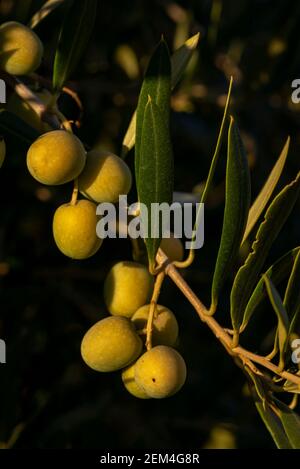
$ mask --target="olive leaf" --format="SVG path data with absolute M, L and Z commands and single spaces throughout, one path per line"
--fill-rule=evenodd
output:
M 292 318 L 291 324 L 290 335 L 294 330 L 299 316 L 300 310 L 300 250 L 295 259 L 292 271 L 290 276 L 288 282 L 283 302 L 284 305 L 290 318 Z
M 279 157 L 259 194 L 250 208 L 248 217 L 247 224 L 242 242 L 243 243 L 248 237 L 253 228 L 262 214 L 267 205 L 278 182 L 284 168 L 288 153 L 290 141 L 290 137 L 288 137 Z
M 138 191 L 140 186 L 140 166 L 142 134 L 146 135 L 146 131 L 144 128 L 145 110 L 148 103 L 150 108 L 154 108 L 149 100 L 149 96 L 160 112 L 160 116 L 164 126 L 164 131 L 169 141 L 169 123 L 170 105 L 171 83 L 171 68 L 169 52 L 166 42 L 162 39 L 158 45 L 152 56 L 148 66 L 139 97 L 137 110 L 136 127 L 135 158 L 135 169 L 136 183 Z M 147 141 L 152 139 L 147 137 Z M 150 153 L 149 158 L 152 159 Z M 144 154 L 146 149 L 144 148 Z
M 294 412 L 285 404 L 276 398 L 273 399 L 276 405 L 279 410 L 279 417 L 288 438 L 291 445 L 293 449 L 300 449 L 300 417 Z
M 263 278 L 266 287 L 267 293 L 273 308 L 277 316 L 278 321 L 277 332 L 277 337 L 279 349 L 280 356 L 279 367 L 283 370 L 285 357 L 286 345 L 288 340 L 289 328 L 289 318 L 280 296 L 276 288 L 270 279 L 264 274 Z
M 188 39 L 180 48 L 175 51 L 171 57 L 171 90 L 175 87 L 181 78 L 190 60 L 192 55 L 198 44 L 200 33 L 198 33 Z M 134 147 L 136 138 L 136 110 L 132 116 L 127 130 L 123 140 L 122 147 L 122 157 L 125 158 L 126 154 Z
M 228 133 L 228 147 L 226 177 L 226 191 L 224 217 L 220 244 L 212 284 L 210 313 L 213 314 L 216 308 L 220 292 L 237 256 L 247 220 L 250 201 L 250 179 L 247 159 L 238 129 L 232 117 Z
M 84 51 L 92 32 L 96 15 L 97 4 L 97 0 L 82 0 L 76 3 L 74 0 L 69 2 L 68 8 L 65 14 L 65 18 L 62 25 L 59 37 L 55 56 L 53 74 L 53 87 L 56 91 L 61 89 L 68 79 L 76 67 Z
M 66 0 L 47 0 L 42 6 L 32 17 L 28 23 L 28 27 L 33 29 L 34 28 L 45 18 L 53 11 L 59 6 L 66 2 L 64 1 Z M 21 2 L 24 3 L 25 5 L 25 2 Z
M 292 269 L 295 259 L 300 251 L 300 247 L 296 247 L 285 254 L 272 265 L 269 267 L 265 273 L 266 276 L 271 279 L 272 283 L 276 286 L 285 278 Z M 248 302 L 244 313 L 241 327 L 239 332 L 242 332 L 246 327 L 256 309 L 262 302 L 266 298 L 267 294 L 266 290 L 264 286 L 264 281 L 262 276 L 256 286 Z
M 231 314 L 233 329 L 238 332 L 242 323 L 246 306 L 252 293 L 266 259 L 269 251 L 273 243 L 293 208 L 299 194 L 300 186 L 300 172 L 297 176 L 290 184 L 286 185 L 274 199 L 268 208 L 263 221 L 260 225 L 256 234 L 256 238 L 253 244 L 250 252 L 245 262 L 238 271 L 234 281 L 231 293 Z
M 155 257 L 161 241 L 161 229 L 159 217 L 153 217 L 153 204 L 172 203 L 173 185 L 173 159 L 171 143 L 168 125 L 162 117 L 161 110 L 149 95 L 144 114 L 140 147 L 139 172 L 139 177 L 138 198 L 142 208 L 146 206 L 147 210 L 146 214 L 141 207 L 141 221 L 142 231 L 149 234 L 145 238 L 149 262 L 150 271 L 153 272 L 155 264 Z M 156 237 L 151 235 L 156 232 Z
M 215 149 L 212 159 L 208 175 L 203 192 L 202 193 L 199 207 L 196 214 L 196 218 L 195 223 L 193 228 L 193 232 L 190 250 L 194 249 L 194 245 L 196 238 L 196 234 L 198 230 L 200 224 L 202 220 L 202 205 L 200 204 L 205 204 L 208 194 L 211 189 L 216 168 L 219 157 L 220 151 L 222 144 L 225 131 L 225 125 L 227 121 L 230 103 L 232 87 L 233 83 L 233 79 L 231 76 L 230 80 L 227 96 L 220 128 Z
M 251 380 L 249 384 L 251 383 L 251 389 L 254 399 L 255 405 L 259 414 L 271 436 L 276 445 L 280 449 L 292 449 L 292 446 L 288 438 L 284 428 L 279 418 L 274 411 L 268 401 L 266 391 L 259 376 L 255 375 L 248 367 L 244 367 L 247 373 Z

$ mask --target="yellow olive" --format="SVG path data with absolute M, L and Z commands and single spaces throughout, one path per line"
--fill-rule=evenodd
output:
M 104 287 L 104 299 L 109 312 L 113 315 L 131 317 L 138 308 L 148 302 L 150 298 L 153 285 L 153 278 L 145 266 L 136 262 L 126 261 L 122 261 L 114 265 L 109 272 L 105 280 Z
M 175 349 L 162 345 L 153 348 L 143 354 L 137 361 L 135 365 L 135 380 L 138 386 L 148 395 L 153 398 L 165 398 L 173 395 L 181 389 L 186 379 L 186 365 L 181 355 Z
M 24 25 L 17 22 L 12 21 L 4 23 L 0 27 L 0 68 L 13 75 L 25 75 L 34 72 L 40 65 L 43 53 L 43 46 L 39 38 L 31 29 Z
M 172 311 L 164 306 L 160 305 L 156 305 L 156 311 L 157 317 L 154 316 L 153 325 L 152 337 L 152 341 L 153 345 L 162 345 L 173 346 L 176 344 L 178 336 L 178 324 L 175 316 Z M 150 309 L 150 305 L 144 305 L 137 310 L 131 318 L 137 330 L 142 330 L 146 328 Z
M 75 135 L 63 130 L 54 130 L 41 135 L 30 147 L 27 154 L 27 166 L 30 173 L 37 181 L 47 185 L 60 185 L 75 179 L 80 173 L 85 165 L 86 157 L 85 150 L 80 140 Z
M 53 234 L 56 244 L 62 253 L 71 258 L 76 259 L 83 259 L 93 256 L 100 247 L 102 243 L 102 239 L 98 238 L 96 232 L 96 225 L 99 219 L 96 213 L 96 206 L 93 202 L 86 200 L 79 200 L 75 205 L 67 204 L 61 205 L 55 212 L 53 220 Z
M 134 369 L 135 364 L 133 364 L 123 370 L 122 373 L 122 380 L 125 387 L 129 393 L 138 398 L 143 399 L 148 399 L 150 398 L 137 384 L 134 377 L 135 372 Z
M 184 248 L 182 243 L 180 239 L 179 238 L 175 238 L 173 233 L 170 233 L 170 237 L 168 238 L 163 238 L 160 245 L 161 248 L 169 259 L 172 261 L 182 261 L 184 256 Z
M 114 316 L 103 319 L 92 326 L 86 333 L 83 338 L 81 345 L 81 355 L 86 364 L 91 368 L 97 371 L 106 372 L 115 371 L 125 367 L 137 359 L 142 349 L 142 342 L 135 330 L 130 320 L 123 317 Z
M 93 150 L 87 154 L 87 159 L 85 167 L 79 178 L 79 191 L 85 196 L 98 203 L 105 202 L 109 202 L 114 203 L 118 201 L 119 195 L 126 195 L 129 191 L 131 187 L 132 179 L 130 170 L 126 163 L 119 157 L 107 151 Z

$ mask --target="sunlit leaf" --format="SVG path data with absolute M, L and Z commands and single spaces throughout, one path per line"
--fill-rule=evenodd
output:
M 274 166 L 268 178 L 260 192 L 250 209 L 247 224 L 244 235 L 242 243 L 245 241 L 265 209 L 271 197 L 281 175 L 284 168 L 288 153 L 290 141 L 289 136 L 275 165 Z
M 250 252 L 245 262 L 239 270 L 235 278 L 231 294 L 231 315 L 233 327 L 235 331 L 239 331 L 243 318 L 245 309 L 262 269 L 269 251 L 273 243 L 293 208 L 298 196 L 300 187 L 300 172 L 290 184 L 286 185 L 278 195 L 274 199 L 268 208 L 264 220 L 260 225 Z
M 255 404 L 259 414 L 263 421 L 266 427 L 273 439 L 278 449 L 291 449 L 293 448 L 289 441 L 289 440 L 279 418 L 268 404 L 264 406 L 261 401 L 257 400 Z
M 164 124 L 164 132 L 169 132 L 170 101 L 171 85 L 171 68 L 169 52 L 166 42 L 162 39 L 158 45 L 152 56 L 148 66 L 139 97 L 137 110 L 136 127 L 135 158 L 135 172 L 137 189 L 139 190 L 141 148 L 142 132 L 145 133 L 144 125 L 145 109 L 148 102 L 150 110 L 154 107 L 149 102 L 149 96 L 160 112 L 161 118 Z M 149 116 L 153 113 L 148 112 Z M 150 153 L 148 158 L 151 158 Z M 147 136 L 148 142 L 150 140 Z
M 28 28 L 29 27 L 33 29 L 34 28 L 45 18 L 53 11 L 59 6 L 64 3 L 66 3 L 66 0 L 47 0 L 39 10 L 35 13 L 31 19 L 28 24 Z M 24 3 L 26 2 L 21 2 Z
M 270 267 L 268 269 L 265 273 L 267 277 L 271 279 L 272 283 L 276 286 L 291 272 L 294 261 L 300 251 L 300 246 L 290 251 L 285 254 Z M 266 299 L 267 295 L 266 288 L 265 290 L 263 277 L 261 277 L 256 286 L 248 302 L 245 310 L 241 327 L 242 332 L 246 327 L 253 314 L 260 304 Z
M 276 445 L 280 449 L 293 449 L 289 441 L 283 426 L 280 420 L 270 405 L 266 397 L 267 397 L 260 378 L 255 374 L 247 367 L 245 369 L 247 373 L 251 379 L 252 383 L 251 389 L 253 394 L 256 407 L 259 414 L 271 436 Z
M 291 325 L 290 334 L 292 333 L 297 323 L 298 318 L 300 313 L 300 252 L 299 252 L 295 259 L 292 271 L 286 289 L 283 303 L 288 313 L 290 318 L 292 318 Z
M 198 44 L 200 35 L 198 32 L 197 34 L 188 39 L 180 48 L 175 51 L 171 57 L 171 89 L 173 89 L 179 81 L 183 74 L 190 60 L 192 55 Z M 122 157 L 124 158 L 129 151 L 133 148 L 135 144 L 136 122 L 136 110 L 132 117 L 129 125 L 123 140 L 122 147 Z
M 226 188 L 225 207 L 222 231 L 220 244 L 213 279 L 211 297 L 211 307 L 210 312 L 213 313 L 216 308 L 219 294 L 236 258 L 247 221 L 250 199 L 250 181 L 248 163 L 238 129 L 232 117 L 228 134 L 228 147 L 226 177 Z
M 147 207 L 147 212 L 146 216 L 141 210 L 141 220 L 143 228 L 147 227 L 149 233 L 157 233 L 158 237 L 149 236 L 145 238 L 148 255 L 150 270 L 153 271 L 155 264 L 155 257 L 161 241 L 161 223 L 159 219 L 153 220 L 151 216 L 152 204 L 171 203 L 173 191 L 173 160 L 171 144 L 168 125 L 163 119 L 160 108 L 156 105 L 154 101 L 149 97 L 145 110 L 141 138 L 139 172 L 139 181 L 138 198 L 140 203 Z
M 212 159 L 210 167 L 208 176 L 200 200 L 201 204 L 205 204 L 208 195 L 212 187 L 213 183 L 213 179 L 219 157 L 221 147 L 223 140 L 229 110 L 231 95 L 233 80 L 231 76 L 230 80 L 226 102 L 219 132 L 215 149 Z M 193 229 L 193 234 L 190 249 L 193 250 L 196 239 L 196 234 L 198 231 L 199 225 L 202 221 L 202 205 L 200 205 L 197 211 L 195 223 Z M 194 193 L 192 200 L 196 202 L 199 200 L 197 198 Z
M 287 405 L 275 398 L 274 399 L 275 403 L 279 410 L 279 417 L 283 426 L 292 448 L 296 449 L 300 449 L 300 416 L 290 409 Z
M 72 1 L 69 2 L 69 6 L 65 14 L 65 16 L 60 33 L 54 61 L 53 80 L 53 86 L 55 90 L 60 90 L 68 79 L 76 67 L 84 51 L 92 32 L 96 16 L 97 0 L 82 0 L 78 2 Z
M 284 363 L 284 355 L 285 353 L 289 330 L 289 319 L 286 311 L 280 296 L 276 288 L 270 279 L 265 275 L 263 275 L 263 278 L 270 301 L 275 312 L 277 316 L 278 321 L 277 332 L 277 338 L 279 347 L 280 359 L 279 367 L 283 369 Z
M 175 87 L 181 78 L 192 56 L 192 55 L 198 44 L 200 36 L 200 33 L 198 33 L 188 39 L 182 46 L 175 50 L 171 57 L 171 67 L 172 71 L 171 78 L 171 85 L 172 89 Z

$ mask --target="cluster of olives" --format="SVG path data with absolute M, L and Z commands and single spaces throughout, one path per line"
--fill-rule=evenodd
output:
M 174 314 L 164 306 L 156 305 L 152 329 L 152 349 L 145 351 L 141 336 L 145 338 L 150 307 L 149 303 L 153 286 L 153 278 L 146 266 L 136 262 L 122 261 L 113 266 L 106 278 L 104 288 L 104 297 L 107 308 L 111 316 L 101 320 L 91 327 L 82 339 L 81 352 L 83 359 L 88 366 L 97 371 L 104 372 L 122 370 L 122 380 L 126 388 L 132 395 L 143 399 L 168 397 L 177 392 L 186 380 L 186 368 L 184 360 L 175 348 L 178 338 L 178 325 Z M 56 245 L 63 254 L 73 259 L 85 259 L 95 254 L 103 242 L 97 235 L 96 228 L 99 218 L 96 213 L 96 204 L 103 202 L 117 203 L 120 195 L 126 195 L 130 191 L 132 180 L 130 169 L 123 160 L 111 152 L 94 149 L 87 153 L 81 141 L 73 133 L 66 130 L 53 130 L 36 115 L 30 106 L 14 94 L 7 106 L 9 110 L 27 122 L 42 134 L 32 143 L 27 154 L 27 166 L 30 173 L 38 182 L 47 185 L 60 185 L 76 180 L 79 191 L 84 198 L 77 200 L 77 194 L 71 201 L 58 207 L 54 214 L 53 223 L 53 234 Z M 33 31 L 25 26 L 16 22 L 7 22 L 0 27 L 0 68 L 13 75 L 23 75 L 32 73 L 40 64 L 43 52 L 42 43 Z M 172 237 L 162 240 L 161 247 L 171 260 L 181 260 L 183 256 L 183 247 L 179 239 Z M 52 94 L 44 90 L 36 94 L 47 107 L 52 101 Z M 0 167 L 5 156 L 5 143 L 0 139 Z
M 178 339 L 178 323 L 173 313 L 167 308 L 161 305 L 157 305 L 153 322 L 152 340 L 153 348 L 143 352 L 143 343 L 141 336 L 145 336 L 150 308 L 149 302 L 153 285 L 153 278 L 145 266 L 136 262 L 123 261 L 114 265 L 107 275 L 104 286 L 104 297 L 107 309 L 111 315 L 99 321 L 89 329 L 82 340 L 81 353 L 86 364 L 96 371 L 105 372 L 114 371 L 122 369 L 122 380 L 126 389 L 134 396 L 142 399 L 155 398 L 164 398 L 175 394 L 184 384 L 186 377 L 186 368 L 184 360 L 174 348 Z
M 77 178 L 79 191 L 87 198 L 64 204 L 57 208 L 53 220 L 53 233 L 55 242 L 62 253 L 74 259 L 85 259 L 95 254 L 102 244 L 102 240 L 96 235 L 96 226 L 99 218 L 96 214 L 96 203 L 103 202 L 109 202 L 113 203 L 117 201 L 119 194 L 127 194 L 131 186 L 131 173 L 125 162 L 116 155 L 106 151 L 92 150 L 86 154 L 84 147 L 80 140 L 73 134 L 64 130 L 53 130 L 41 135 L 30 147 L 27 154 L 27 167 L 32 176 L 41 183 L 49 185 L 61 185 Z
M 172 395 L 180 389 L 186 379 L 186 369 L 184 361 L 180 354 L 173 348 L 176 344 L 178 333 L 178 326 L 175 316 L 168 308 L 158 305 L 153 324 L 153 348 L 142 354 L 143 344 L 141 337 L 145 332 L 149 314 L 149 302 L 153 285 L 153 278 L 146 266 L 135 262 L 120 262 L 113 266 L 106 278 L 104 288 L 104 296 L 107 309 L 112 316 L 99 321 L 89 329 L 82 340 L 81 353 L 84 360 L 92 369 L 105 372 L 123 369 L 122 378 L 126 389 L 135 396 L 141 398 L 162 398 Z M 55 242 L 62 253 L 74 259 L 82 259 L 92 256 L 98 250 L 102 243 L 96 232 L 98 218 L 96 214 L 96 203 L 105 202 L 116 203 L 120 194 L 127 194 L 131 186 L 131 173 L 125 162 L 117 156 L 109 152 L 93 150 L 86 154 L 81 141 L 73 134 L 64 130 L 54 130 L 41 135 L 30 147 L 27 154 L 27 166 L 32 176 L 41 183 L 49 185 L 64 184 L 78 177 L 78 189 L 86 198 L 61 205 L 55 212 L 53 220 L 53 233 Z M 162 240 L 162 247 L 172 260 L 181 259 L 183 255 L 182 242 L 173 236 Z

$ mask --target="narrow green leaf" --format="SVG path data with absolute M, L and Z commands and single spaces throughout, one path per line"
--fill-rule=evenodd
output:
M 198 33 L 193 36 L 189 38 L 186 42 L 173 53 L 171 59 L 171 64 L 172 72 L 171 76 L 172 90 L 177 85 L 181 78 L 191 58 L 194 51 L 199 43 L 200 33 Z
M 217 164 L 219 157 L 221 147 L 223 140 L 225 130 L 225 126 L 228 116 L 229 109 L 233 82 L 233 78 L 231 76 L 230 81 L 224 111 L 219 132 L 215 149 L 207 178 L 204 189 L 202 193 L 200 203 L 205 204 L 207 197 L 212 186 L 214 176 Z M 193 233 L 190 250 L 193 250 L 196 239 L 196 234 L 199 228 L 199 224 L 202 220 L 202 205 L 200 205 L 196 214 L 196 218 L 195 223 L 193 229 Z
M 259 414 L 271 436 L 276 445 L 280 449 L 293 449 L 288 439 L 282 424 L 279 418 L 275 413 L 271 407 L 267 400 L 267 395 L 264 388 L 263 384 L 260 378 L 256 375 L 247 367 L 245 369 L 248 375 L 251 379 L 251 388 L 257 410 Z
M 238 129 L 232 117 L 231 120 L 228 135 L 228 149 L 226 175 L 226 190 L 225 207 L 222 231 L 220 244 L 213 279 L 211 297 L 211 305 L 210 312 L 213 313 L 216 308 L 219 294 L 236 258 L 243 235 L 247 220 L 250 200 L 250 181 L 248 163 Z
M 31 19 L 28 23 L 28 27 L 33 29 L 34 28 L 45 18 L 60 5 L 66 2 L 66 0 L 47 0 L 39 10 L 33 15 Z M 26 2 L 21 2 L 24 3 Z
M 192 55 L 198 44 L 200 33 L 197 34 L 188 39 L 180 48 L 175 51 L 171 57 L 171 90 L 175 87 L 181 78 L 192 56 Z M 136 124 L 136 110 L 132 117 L 129 125 L 123 140 L 122 147 L 122 157 L 125 158 L 126 154 L 133 148 L 135 144 Z
M 30 144 L 37 139 L 40 134 L 37 130 L 33 128 L 20 118 L 14 114 L 10 112 L 5 110 L 0 110 L 0 125 L 1 133 L 6 134 L 12 135 L 12 136 L 22 140 L 27 143 Z
M 208 176 L 205 185 L 201 198 L 201 203 L 205 203 L 207 199 L 208 194 L 212 186 L 213 179 L 219 157 L 221 147 L 223 140 L 225 128 L 226 121 L 227 121 L 230 103 L 232 89 L 233 81 L 233 77 L 231 77 L 230 80 L 227 97 L 220 129 L 217 140 L 216 146 L 210 167 Z
M 242 242 L 243 243 L 248 237 L 253 228 L 262 214 L 268 203 L 276 186 L 284 168 L 288 153 L 290 141 L 290 138 L 288 137 L 283 149 L 267 180 L 264 185 L 256 199 L 250 209 L 247 224 Z
M 286 311 L 280 296 L 276 288 L 270 279 L 265 275 L 263 275 L 263 279 L 266 287 L 267 293 L 273 308 L 277 316 L 278 321 L 277 332 L 277 337 L 279 348 L 280 358 L 279 367 L 282 368 L 284 367 L 284 358 L 286 347 L 288 339 L 289 327 L 289 320 L 288 315 Z
M 266 403 L 265 407 L 261 401 L 257 400 L 255 403 L 258 412 L 265 425 L 276 445 L 278 449 L 291 449 L 293 448 L 289 441 L 289 440 L 283 427 L 280 420 L 269 405 Z
M 290 443 L 293 449 L 300 449 L 300 419 L 299 415 L 292 411 L 287 405 L 275 398 L 273 398 L 279 410 L 279 416 Z
M 295 259 L 292 271 L 286 289 L 283 303 L 285 307 L 290 318 L 292 318 L 291 325 L 289 333 L 292 334 L 294 331 L 299 317 L 300 311 L 300 250 Z
M 92 32 L 96 15 L 97 4 L 97 0 L 82 0 L 76 3 L 74 0 L 69 2 L 69 6 L 65 14 L 65 18 L 63 22 L 59 37 L 54 63 L 53 78 L 53 86 L 55 90 L 60 90 L 68 79 L 76 67 L 84 51 Z
M 288 252 L 275 262 L 265 273 L 266 276 L 271 279 L 272 283 L 276 286 L 285 278 L 292 269 L 293 264 L 297 255 L 300 251 L 300 247 L 297 247 L 292 250 Z M 240 332 L 244 330 L 256 309 L 262 302 L 266 298 L 267 294 L 266 290 L 264 287 L 264 281 L 262 276 L 256 286 L 247 304 L 243 318 L 242 324 Z
M 239 331 L 244 315 L 245 309 L 262 269 L 269 251 L 273 243 L 293 208 L 298 196 L 300 187 L 300 172 L 290 184 L 286 185 L 278 195 L 274 199 L 270 205 L 265 215 L 264 221 L 260 225 L 250 252 L 245 262 L 240 268 L 235 278 L 231 293 L 231 315 L 233 327 L 235 331 Z
M 138 192 L 138 198 L 141 205 L 141 220 L 142 228 L 149 235 L 145 239 L 148 255 L 150 270 L 152 272 L 155 265 L 155 257 L 161 241 L 161 223 L 159 218 L 151 218 L 151 213 L 153 208 L 152 204 L 172 203 L 173 185 L 173 160 L 171 144 L 168 126 L 161 114 L 161 110 L 149 96 L 145 110 L 142 130 L 139 172 L 140 182 Z M 144 215 L 142 208 L 144 205 L 147 209 L 147 213 Z M 150 236 L 153 233 L 157 233 L 157 237 Z
M 151 99 L 159 109 L 161 115 L 161 119 L 164 123 L 165 132 L 169 132 L 170 99 L 171 87 L 171 68 L 169 52 L 166 42 L 162 39 L 158 45 L 152 56 L 148 67 L 146 73 L 140 93 L 137 110 L 136 127 L 135 158 L 135 172 L 137 189 L 139 190 L 140 180 L 140 164 L 142 132 L 144 121 L 145 109 L 148 101 L 150 95 Z M 149 109 L 152 107 L 149 104 Z

